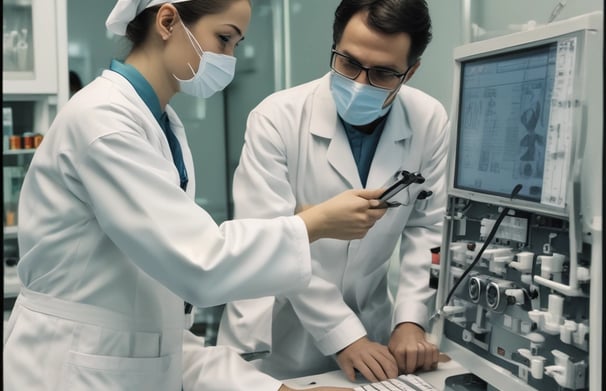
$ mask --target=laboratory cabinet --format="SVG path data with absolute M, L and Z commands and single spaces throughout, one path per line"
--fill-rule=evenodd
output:
M 4 0 L 2 4 L 3 12 L 3 67 L 2 88 L 3 92 L 2 111 L 3 137 L 3 246 L 4 296 L 5 300 L 17 295 L 19 288 L 15 267 L 18 261 L 18 243 L 17 239 L 19 222 L 18 209 L 18 200 L 23 180 L 37 148 L 60 107 L 67 101 L 69 94 L 67 42 L 67 9 L 66 0 Z
M 67 44 L 66 19 L 66 6 L 64 0 L 3 0 L 3 94 L 57 94 L 60 89 L 61 80 L 57 77 L 62 66 L 60 61 L 64 51 L 60 50 L 60 39 Z

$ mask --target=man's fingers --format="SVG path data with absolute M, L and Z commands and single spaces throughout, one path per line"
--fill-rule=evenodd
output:
M 423 342 L 419 341 L 417 345 L 417 363 L 418 367 L 415 370 L 421 367 L 425 368 L 426 364 L 427 364 L 427 360 L 431 360 L 431 356 L 429 351 L 426 350 L 426 346 Z
M 408 350 L 407 348 L 406 354 L 405 361 L 404 359 L 405 364 L 405 368 L 404 369 L 405 373 L 413 373 L 417 368 L 417 352 L 414 350 Z
M 375 199 L 379 198 L 383 193 L 385 189 L 380 188 L 378 189 L 361 189 L 357 190 L 357 195 L 368 200 Z
M 389 378 L 394 378 L 398 376 L 398 364 L 394 356 L 386 349 L 386 350 L 380 352 L 382 365 L 383 368 L 388 379 Z
M 349 380 L 353 382 L 355 381 L 355 371 L 353 366 L 348 365 L 342 367 L 343 372 L 344 372 Z
M 373 356 L 367 364 L 369 367 L 380 381 L 385 380 L 392 378 L 397 377 L 398 373 L 398 367 L 395 358 L 391 355 L 387 349 L 381 349 L 373 352 Z
M 430 345 L 431 353 L 431 359 L 429 363 L 428 362 L 428 366 L 427 370 L 436 369 L 439 358 L 439 352 L 438 348 L 434 345 Z
M 356 366 L 356 368 L 368 381 L 373 382 L 379 381 L 379 380 L 375 375 L 371 369 L 364 363 L 361 363 Z

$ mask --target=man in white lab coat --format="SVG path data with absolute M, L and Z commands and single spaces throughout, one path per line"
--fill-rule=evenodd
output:
M 348 242 L 325 239 L 311 245 L 314 275 L 309 286 L 293 295 L 232 302 L 225 307 L 217 343 L 231 345 L 243 352 L 268 351 L 266 358 L 252 361 L 259 369 L 278 378 L 291 378 L 341 368 L 352 380 L 357 370 L 370 381 L 435 367 L 438 359 L 438 349 L 425 339 L 434 291 L 429 287 L 430 249 L 439 246 L 445 205 L 445 175 L 449 122 L 444 108 L 437 100 L 418 90 L 404 85 L 419 68 L 421 55 L 431 39 L 431 22 L 425 0 L 349 0 L 341 3 L 336 10 L 333 31 L 333 49 L 330 55 L 331 71 L 320 79 L 273 94 L 260 103 L 249 115 L 241 159 L 234 178 L 234 197 L 236 218 L 290 215 L 307 206 L 319 203 L 346 189 L 383 186 L 400 170 L 422 173 L 426 181 L 413 184 L 391 199 L 396 203 L 363 239 Z M 388 291 L 388 271 L 392 252 L 399 241 L 399 287 L 394 298 Z

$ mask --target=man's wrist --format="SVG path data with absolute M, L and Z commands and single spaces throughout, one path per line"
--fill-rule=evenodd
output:
M 402 327 L 416 326 L 418 328 L 423 331 L 425 331 L 423 327 L 417 323 L 410 321 L 405 321 L 400 323 L 399 323 L 394 327 L 394 331 L 399 328 Z

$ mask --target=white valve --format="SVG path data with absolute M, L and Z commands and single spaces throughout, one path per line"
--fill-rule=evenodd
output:
M 534 332 L 527 334 L 526 337 L 530 342 L 530 351 L 532 355 L 536 355 L 540 351 L 539 350 L 543 345 L 545 341 L 545 337 L 541 334 Z
M 586 365 L 584 361 L 573 363 L 568 355 L 558 350 L 552 350 L 551 352 L 554 357 L 555 365 L 552 365 L 545 367 L 545 373 L 549 376 L 553 377 L 556 382 L 563 388 L 578 389 L 585 387 L 585 377 Z
M 489 262 L 489 271 L 501 276 L 505 275 L 506 271 L 506 266 L 511 263 L 513 259 L 513 255 L 509 255 L 505 256 L 496 256 L 491 260 Z
M 533 356 L 533 357 L 530 362 L 531 375 L 536 379 L 541 379 L 543 378 L 545 357 L 539 356 Z
M 524 290 L 522 289 L 506 289 L 505 292 L 506 296 L 515 298 L 514 299 L 516 304 L 523 304 L 524 302 Z
M 567 320 L 566 320 L 563 325 L 560 326 L 560 340 L 565 343 L 570 344 L 572 343 L 572 333 L 577 330 L 577 323 L 573 321 Z
M 577 324 L 577 329 L 572 335 L 573 340 L 574 344 L 580 347 L 585 348 L 587 347 L 587 344 L 586 337 L 589 332 L 589 328 L 586 324 L 582 323 L 578 323 L 580 324 Z
M 465 307 L 463 306 L 444 306 L 442 310 L 442 312 L 446 317 L 450 317 L 450 316 L 459 314 L 465 311 Z
M 577 270 L 577 278 L 579 282 L 587 282 L 591 280 L 590 272 L 589 268 L 585 267 L 578 267 Z
M 534 323 L 536 323 L 539 330 L 543 330 L 545 312 L 535 309 L 528 312 L 529 319 L 530 318 Z
M 501 247 L 497 248 L 490 248 L 486 249 L 482 255 L 482 258 L 486 259 L 490 261 L 494 260 L 495 257 L 500 257 L 511 256 L 511 260 L 512 258 L 513 260 L 512 249 L 508 247 Z
M 548 310 L 545 316 L 544 331 L 550 334 L 555 335 L 559 334 L 560 330 L 560 325 L 564 323 L 564 320 L 562 316 L 563 312 L 563 308 L 564 298 L 558 295 L 550 294 L 548 300 Z
M 517 350 L 520 355 L 527 359 L 528 359 L 531 376 L 536 379 L 542 379 L 544 371 L 544 367 L 545 357 L 536 355 L 533 355 L 529 349 L 521 348 Z
M 561 276 L 565 259 L 566 259 L 564 255 L 556 253 L 553 253 L 553 255 L 544 255 L 538 256 L 538 260 L 540 261 L 541 265 L 541 277 L 554 281 L 561 282 Z
M 530 252 L 520 252 L 515 257 L 518 261 L 512 261 L 509 266 L 523 273 L 531 273 L 532 269 L 532 265 L 534 257 L 534 253 Z
M 562 317 L 563 311 L 563 297 L 555 294 L 549 294 L 548 307 L 547 311 L 533 310 L 529 311 L 528 315 L 531 320 L 537 324 L 539 330 L 552 335 L 556 335 L 560 334 L 560 327 L 564 322 L 564 318 Z

